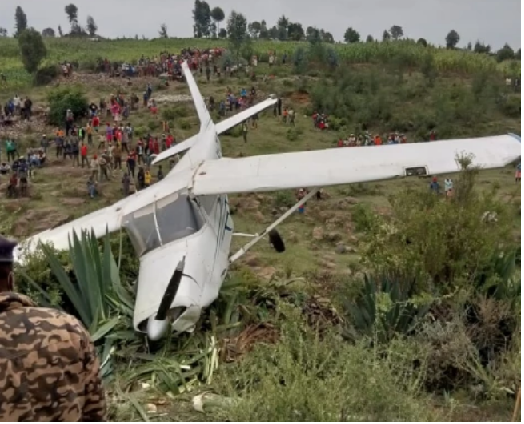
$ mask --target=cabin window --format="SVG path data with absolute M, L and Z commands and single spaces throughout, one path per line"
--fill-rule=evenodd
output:
M 412 167 L 408 168 L 405 168 L 405 175 L 408 176 L 424 176 L 428 175 L 428 173 L 426 167 Z
M 124 226 L 127 230 L 129 234 L 133 245 L 138 255 L 140 256 L 163 245 L 189 236 L 199 231 L 203 225 L 203 220 L 198 210 L 189 199 L 188 195 L 180 195 L 174 194 L 158 201 L 155 205 L 151 204 L 125 217 L 124 222 Z

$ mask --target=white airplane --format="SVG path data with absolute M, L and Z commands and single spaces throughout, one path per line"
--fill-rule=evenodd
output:
M 20 244 L 17 259 L 20 263 L 43 242 L 50 243 L 58 250 L 68 250 L 72 231 L 92 230 L 98 238 L 123 227 L 129 235 L 140 261 L 137 294 L 134 313 L 134 329 L 146 333 L 151 340 L 158 340 L 167 334 L 169 328 L 178 333 L 193 330 L 204 308 L 208 307 L 217 297 L 230 265 L 267 234 L 276 251 L 284 251 L 285 247 L 275 228 L 313 195 L 319 187 L 385 179 L 422 173 L 429 175 L 456 172 L 460 167 L 455 158 L 463 152 L 474 154 L 474 165 L 489 168 L 502 167 L 520 157 L 520 137 L 513 135 L 372 147 L 334 148 L 325 150 L 265 155 L 234 159 L 223 158 L 218 135 L 275 103 L 276 99 L 270 99 L 217 124 L 213 122 L 188 66 L 184 63 L 183 68 L 201 124 L 198 134 L 158 155 L 155 163 L 181 152 L 188 151 L 163 180 L 110 206 L 58 227 L 33 236 Z M 252 240 L 232 256 L 230 250 L 234 227 L 228 204 L 228 193 L 270 191 L 302 187 L 316 188 L 260 234 L 252 235 Z

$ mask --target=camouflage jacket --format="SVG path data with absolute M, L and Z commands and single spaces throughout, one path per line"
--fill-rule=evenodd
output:
M 23 422 L 33 421 L 62 422 L 93 422 L 105 420 L 106 408 L 105 397 L 99 374 L 99 364 L 94 346 L 88 333 L 77 319 L 67 314 L 53 309 L 37 307 L 29 298 L 15 293 L 0 293 L 0 421 Z

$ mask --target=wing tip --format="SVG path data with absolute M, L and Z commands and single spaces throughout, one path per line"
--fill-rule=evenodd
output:
M 521 143 L 521 136 L 518 135 L 513 133 L 508 133 L 508 135 L 514 138 L 520 143 Z

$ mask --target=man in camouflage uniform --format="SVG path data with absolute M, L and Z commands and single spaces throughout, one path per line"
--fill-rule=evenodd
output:
M 14 283 L 13 272 L 13 252 L 17 243 L 6 239 L 0 236 L 0 421 L 6 422 L 87 422 L 104 421 L 106 412 L 105 396 L 99 374 L 99 364 L 94 346 L 88 333 L 76 318 L 54 309 L 38 307 L 27 297 L 13 292 Z

